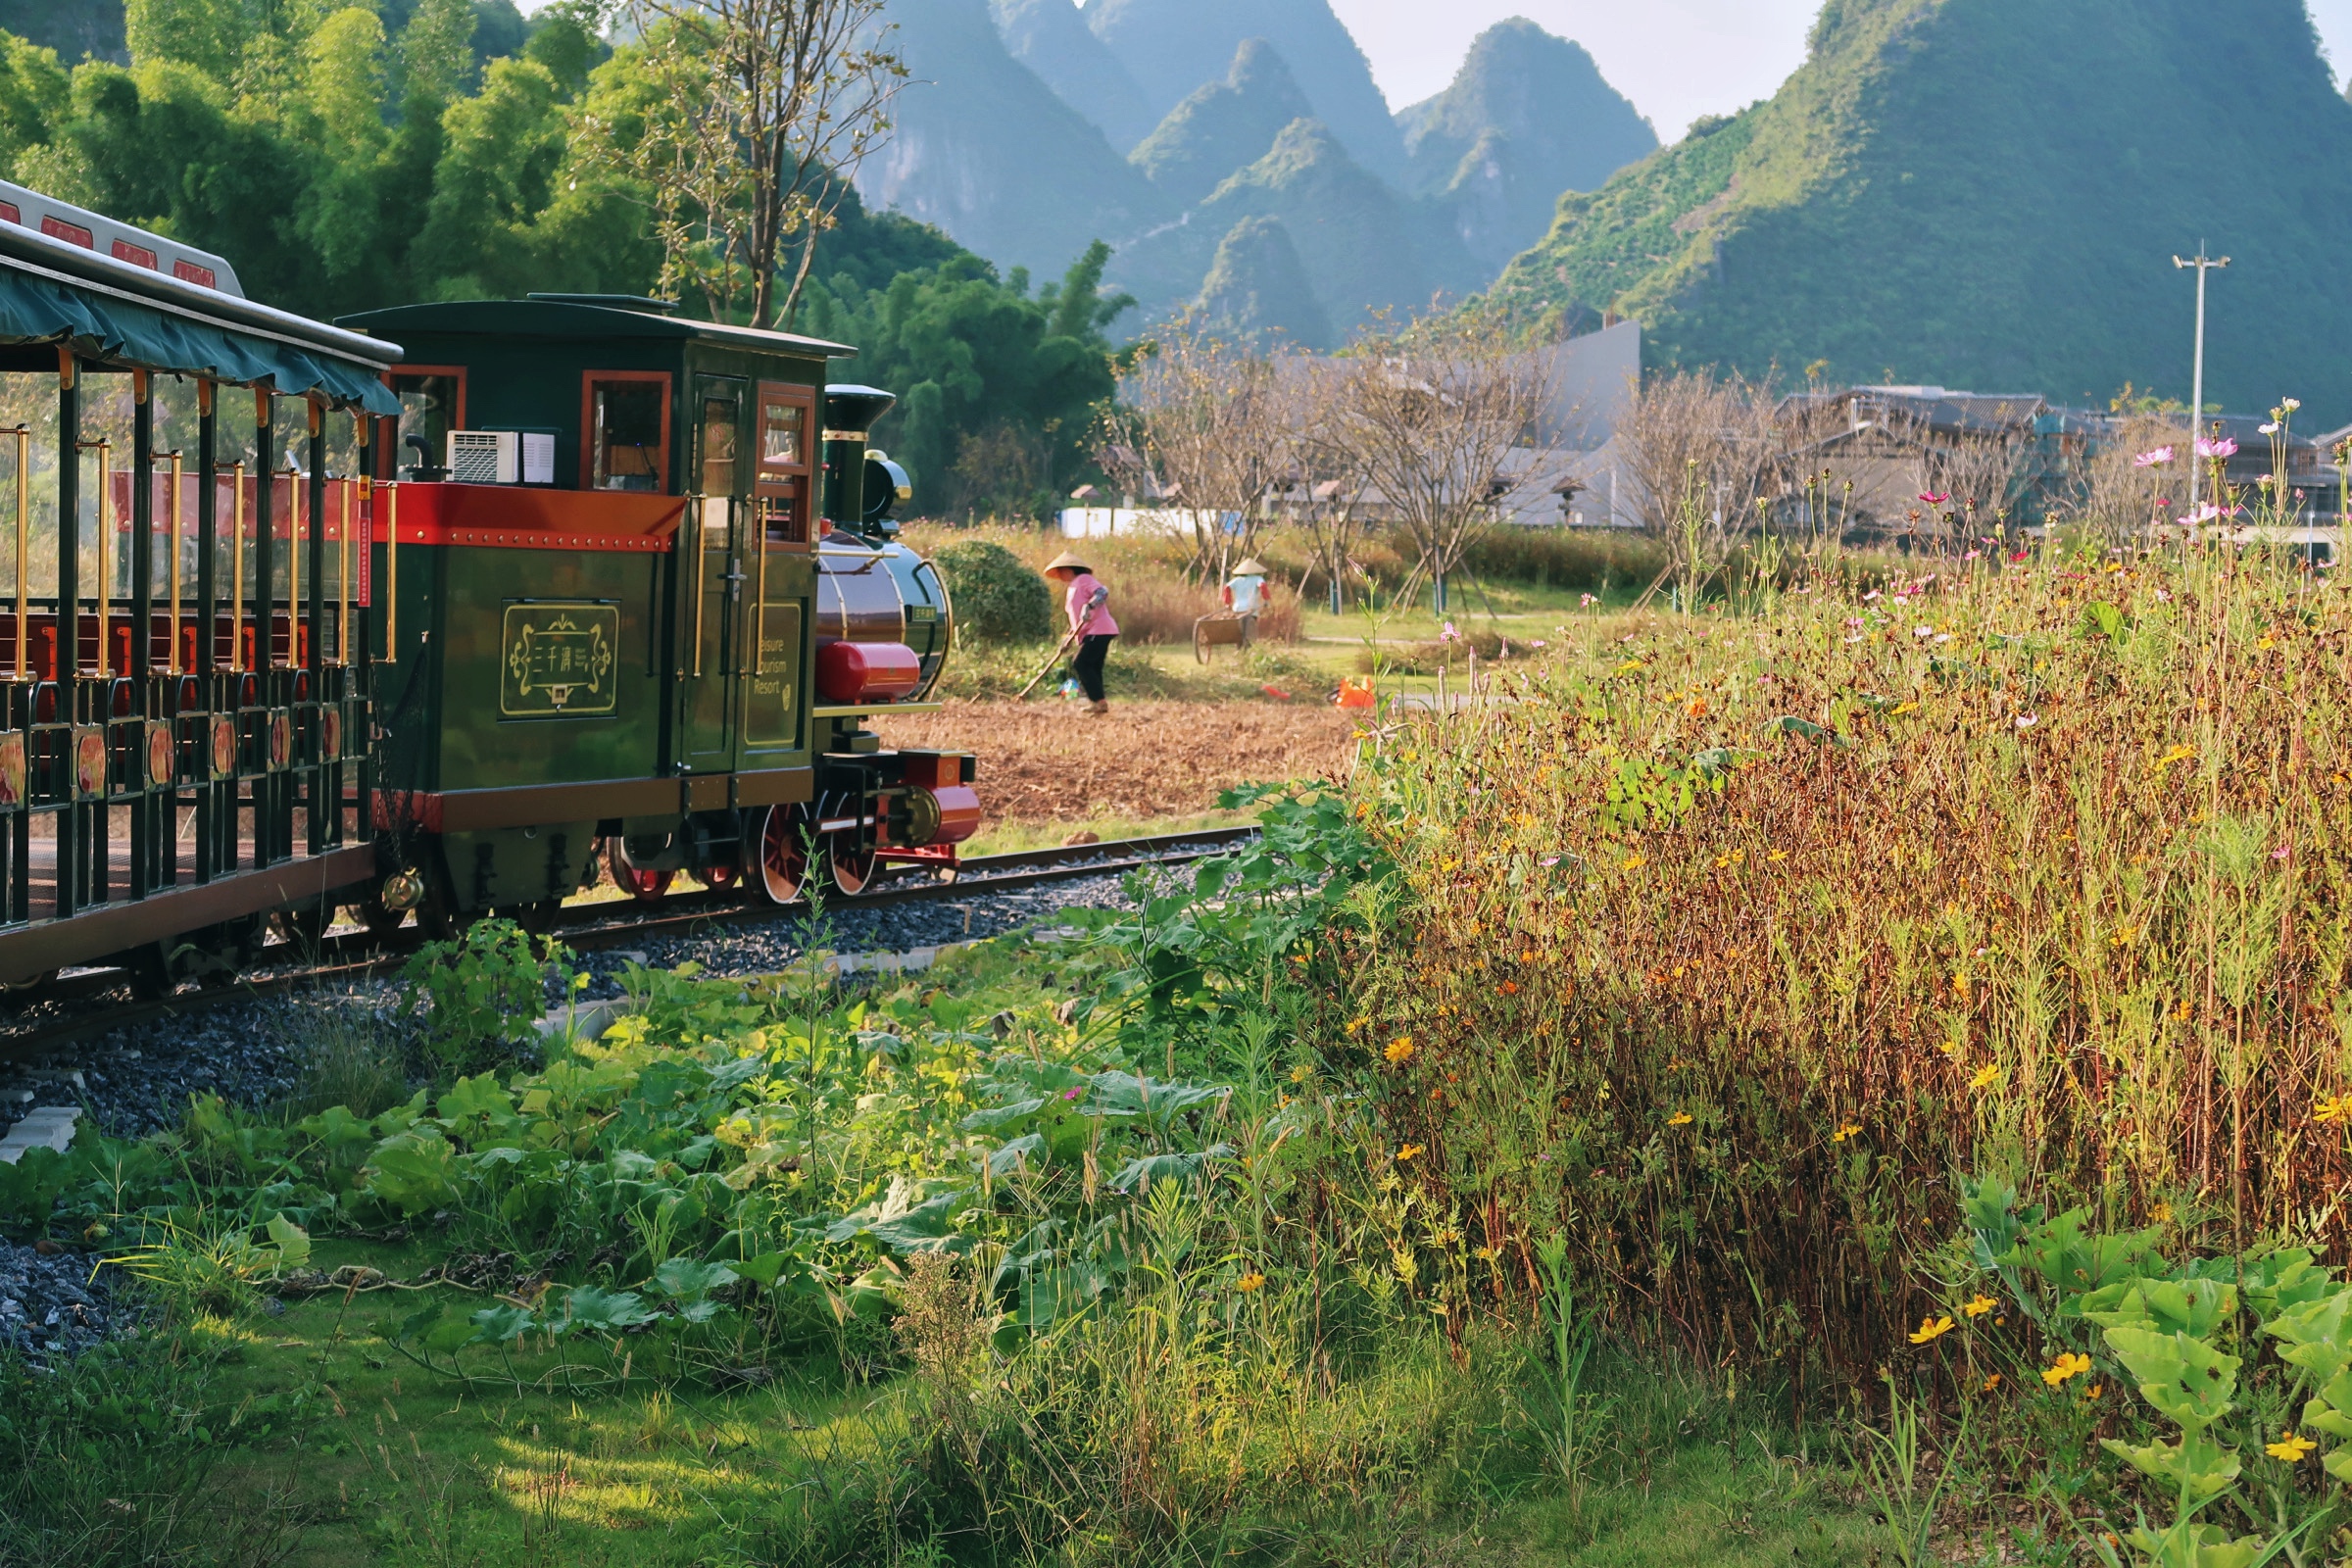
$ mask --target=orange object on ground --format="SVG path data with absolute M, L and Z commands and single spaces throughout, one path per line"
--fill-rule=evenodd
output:
M 1342 709 L 1371 710 L 1377 707 L 1373 677 L 1343 677 L 1335 705 Z

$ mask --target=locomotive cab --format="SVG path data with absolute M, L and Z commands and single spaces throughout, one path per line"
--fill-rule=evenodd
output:
M 892 396 L 866 388 L 826 386 L 827 362 L 855 351 L 808 337 L 682 318 L 661 300 L 538 294 L 525 300 L 411 306 L 348 318 L 340 324 L 401 343 L 409 358 L 386 377 L 403 410 L 374 438 L 384 610 L 378 619 L 376 825 L 438 923 L 495 908 L 538 918 L 603 869 L 637 898 L 659 898 L 679 871 L 782 904 L 818 868 L 844 893 L 862 893 L 893 862 L 949 870 L 979 818 L 971 757 L 888 750 L 866 724 L 875 713 L 923 708 L 954 632 L 946 589 L 929 564 L 891 536 L 906 479 L 866 439 Z

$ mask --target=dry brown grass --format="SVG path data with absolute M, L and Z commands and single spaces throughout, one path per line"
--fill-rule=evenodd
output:
M 1187 554 L 1183 540 L 1153 536 L 1127 536 L 1087 541 L 1076 547 L 1111 591 L 1110 610 L 1126 645 L 1191 645 L 1194 621 L 1221 608 L 1216 585 L 1200 583 L 1186 575 Z M 1032 528 L 999 525 L 976 528 L 946 528 L 921 522 L 910 526 L 904 537 L 910 546 L 928 553 L 960 539 L 984 538 L 1002 545 L 1037 569 L 1073 544 L 1059 535 Z M 1260 642 L 1296 642 L 1300 634 L 1300 610 L 1290 581 L 1297 575 L 1275 561 L 1276 573 L 1269 581 L 1268 609 L 1260 615 L 1257 633 Z
M 1354 752 L 1352 716 L 1320 705 L 1120 703 L 1105 717 L 1091 717 L 1075 704 L 1039 702 L 955 704 L 938 712 L 884 719 L 877 725 L 887 745 L 970 750 L 980 757 L 977 785 L 988 821 L 1077 821 L 1106 814 L 1152 816 L 1201 811 L 1213 806 L 1219 790 L 1252 781 L 1333 778 L 1347 770 Z

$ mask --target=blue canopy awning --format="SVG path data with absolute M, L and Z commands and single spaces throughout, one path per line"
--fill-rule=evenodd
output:
M 401 406 L 370 366 L 262 335 L 186 318 L 142 303 L 0 266 L 0 342 L 36 343 L 69 340 L 90 356 L 154 370 L 199 376 L 238 384 L 264 385 L 286 396 L 319 395 L 340 406 L 357 405 L 376 415 L 398 416 Z

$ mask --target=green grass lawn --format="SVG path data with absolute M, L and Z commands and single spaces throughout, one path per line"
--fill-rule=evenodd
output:
M 284 1564 L 465 1564 L 487 1568 L 663 1568 L 809 1559 L 844 1496 L 888 1495 L 909 1420 L 901 1378 L 852 1383 L 832 1357 L 808 1357 L 754 1389 L 645 1385 L 589 1392 L 441 1379 L 389 1351 L 369 1324 L 414 1307 L 410 1292 L 389 1291 L 294 1302 L 282 1314 L 202 1322 L 191 1338 L 207 1348 L 205 1407 L 217 1424 L 212 1498 L 276 1542 Z M 1238 1561 L 1453 1563 L 1476 1568 L 1545 1564 L 1629 1568 L 1863 1562 L 1876 1543 L 1875 1525 L 1852 1507 L 1843 1464 L 1789 1433 L 1759 1400 L 1732 1400 L 1689 1375 L 1624 1363 L 1611 1369 L 1600 1395 L 1610 1405 L 1592 1481 L 1577 1498 L 1522 1464 L 1458 1459 L 1414 1478 L 1389 1478 L 1386 1498 L 1307 1498 Z M 322 1260 L 413 1269 L 416 1251 L 338 1245 L 320 1250 Z M 886 1561 L 959 1562 L 952 1541 L 907 1544 Z M 546 1355 L 516 1358 L 512 1371 L 529 1385 L 553 1364 Z

